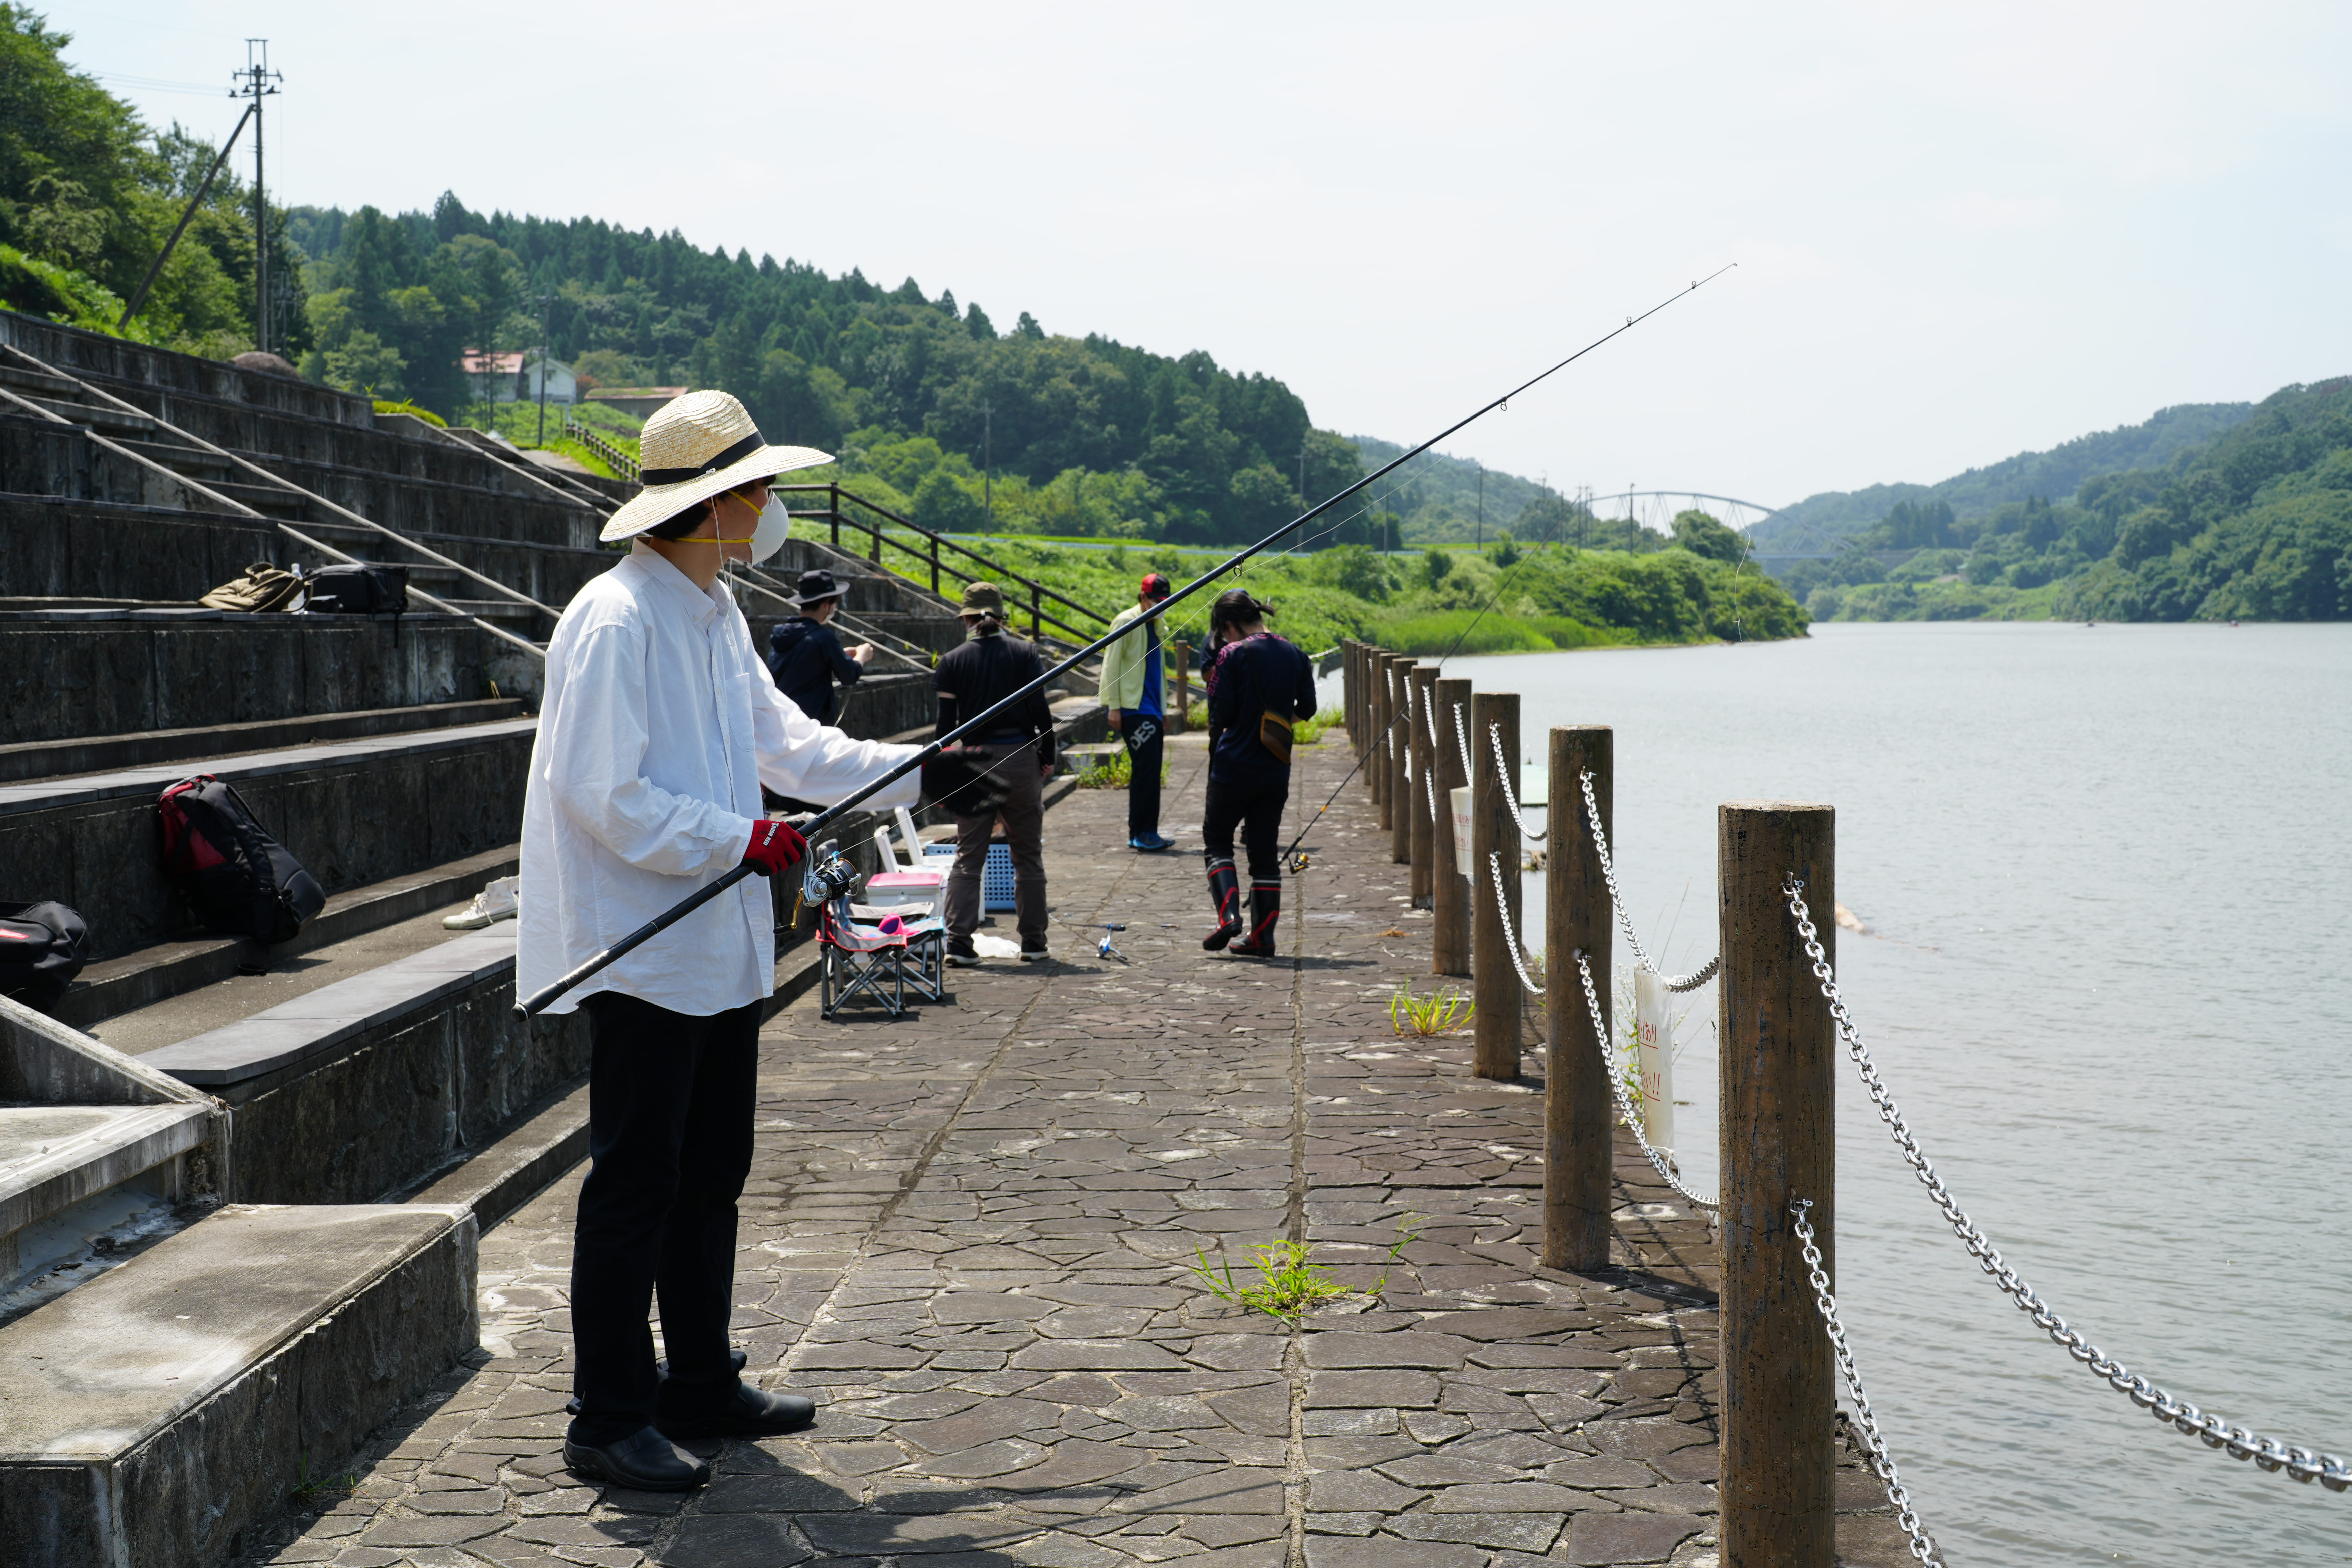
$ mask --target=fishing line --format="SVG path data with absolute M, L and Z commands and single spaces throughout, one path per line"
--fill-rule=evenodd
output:
M 1106 632 L 977 715 L 972 716 L 842 801 L 816 814 L 805 830 L 813 835 L 901 778 L 945 756 L 951 762 L 962 762 L 961 742 L 967 734 L 988 732 L 984 729 L 1084 660 L 1200 592 L 1218 576 L 1238 569 L 1299 528 L 1323 515 L 1447 438 L 1736 267 L 1736 262 L 1697 279 L 1491 401 L 1313 507 L 1145 611 L 1134 620 Z M 607 966 L 758 870 L 747 859 L 528 998 L 518 999 L 514 1012 L 519 1020 L 534 1016 Z M 815 857 L 805 863 L 814 871 Z

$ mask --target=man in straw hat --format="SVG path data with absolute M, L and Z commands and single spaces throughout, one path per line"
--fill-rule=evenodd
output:
M 761 787 L 820 803 L 842 800 L 915 751 L 851 739 L 810 719 L 776 692 L 735 602 L 717 581 L 724 560 L 760 561 L 782 544 L 784 513 L 769 490 L 775 474 L 830 460 L 814 449 L 769 447 L 737 398 L 704 390 L 666 405 L 643 430 L 644 489 L 605 523 L 603 539 L 632 542 L 629 554 L 574 596 L 552 636 L 524 811 L 517 994 L 546 985 L 704 885 L 748 860 L 765 877 L 787 870 L 803 848 L 795 831 L 762 815 Z M 586 1008 L 593 1043 L 590 1171 L 578 1199 L 570 1302 L 576 1394 L 564 1456 L 574 1474 L 635 1489 L 679 1490 L 707 1482 L 709 1468 L 671 1438 L 782 1432 L 810 1424 L 813 1401 L 743 1384 L 728 1342 L 739 1195 L 750 1168 L 761 1005 L 773 989 L 772 902 L 766 882 L 744 882 L 614 963 L 548 1009 Z M 877 806 L 916 804 L 919 783 L 913 775 L 874 797 Z M 657 1292 L 667 1362 L 657 1368 L 647 1317 Z
M 941 795 L 938 803 L 954 816 L 958 849 L 948 878 L 945 902 L 949 963 L 968 967 L 980 962 L 973 933 L 982 917 L 982 874 L 996 822 L 1003 822 L 1014 874 L 1015 914 L 1023 962 L 1042 962 L 1048 958 L 1046 883 L 1042 850 L 1043 784 L 1054 772 L 1056 757 L 1053 715 L 1041 688 L 964 747 L 962 770 L 974 782 Z M 1045 671 L 1034 645 L 1005 635 L 1003 596 L 992 583 L 972 582 L 962 592 L 961 612 L 968 640 L 941 658 L 933 676 L 940 705 L 936 734 L 942 736 L 1034 681 Z

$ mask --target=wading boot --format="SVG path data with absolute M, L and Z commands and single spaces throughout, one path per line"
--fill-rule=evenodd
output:
M 1233 943 L 1230 952 L 1236 956 L 1268 958 L 1276 957 L 1276 929 L 1281 910 L 1282 883 L 1277 879 L 1265 882 L 1253 881 L 1250 891 L 1250 930 L 1246 938 Z
M 1219 952 L 1243 934 L 1244 930 L 1238 875 L 1234 862 L 1229 858 L 1209 861 L 1208 880 L 1219 923 L 1216 929 L 1202 940 L 1203 951 Z

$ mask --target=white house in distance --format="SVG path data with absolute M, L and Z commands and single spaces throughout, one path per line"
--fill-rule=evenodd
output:
M 484 353 L 468 350 L 458 364 L 467 374 L 475 397 L 487 401 L 535 403 L 541 400 L 541 384 L 543 378 L 547 404 L 571 405 L 578 400 L 578 380 L 571 368 L 549 358 L 543 363 L 536 351 Z

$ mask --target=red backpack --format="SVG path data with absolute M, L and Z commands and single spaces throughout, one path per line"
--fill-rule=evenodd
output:
M 324 891 L 297 860 L 265 830 L 234 787 L 211 775 L 196 775 L 168 787 L 159 799 L 165 874 L 206 928 L 221 933 L 248 935 L 267 944 L 288 941 L 324 905 Z

